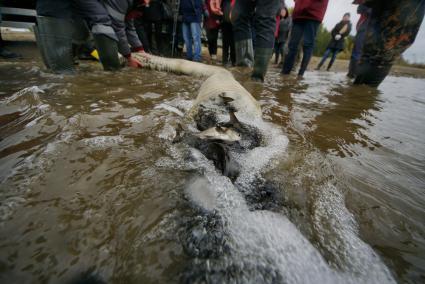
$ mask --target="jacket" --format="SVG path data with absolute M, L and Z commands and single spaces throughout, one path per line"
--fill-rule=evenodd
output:
M 280 19 L 277 31 L 276 38 L 277 42 L 281 43 L 287 41 L 289 36 L 289 33 L 292 27 L 292 20 L 291 16 L 288 16 L 288 17 Z
M 292 15 L 293 21 L 302 20 L 312 20 L 322 22 L 328 5 L 328 0 L 296 0 L 294 10 Z
M 339 50 L 343 50 L 344 49 L 345 39 L 350 33 L 352 28 L 352 26 L 351 22 L 340 21 L 333 29 L 331 32 L 332 38 L 329 44 L 328 43 L 328 48 Z M 347 30 L 343 33 L 341 35 L 341 39 L 337 40 L 336 41 L 335 37 L 341 30 L 344 26 L 344 25 L 348 25 L 348 26 Z
M 139 49 L 143 46 L 139 39 L 134 26 L 134 21 L 131 19 L 126 19 L 127 14 L 130 12 L 134 5 L 133 0 L 103 0 L 103 3 L 109 15 L 112 22 L 112 26 L 118 38 L 118 47 L 119 51 L 122 55 L 126 57 L 130 56 L 131 52 L 129 45 L 134 49 Z
M 182 16 L 182 21 L 185 23 L 190 23 L 195 22 L 200 23 L 202 22 L 203 8 L 204 10 L 203 0 L 181 0 L 180 3 L 180 13 Z
M 214 29 L 218 29 L 220 26 L 220 24 L 222 17 L 214 14 L 211 10 L 210 4 L 211 0 L 207 0 L 206 3 L 206 8 L 208 12 L 208 17 L 205 18 L 204 23 L 205 28 L 210 30 Z

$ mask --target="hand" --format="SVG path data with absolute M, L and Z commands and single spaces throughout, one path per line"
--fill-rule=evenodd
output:
M 140 47 L 133 47 L 131 48 L 131 52 L 143 53 L 144 51 L 144 50 L 143 46 L 138 46 Z
M 335 37 L 335 41 L 336 39 L 337 41 L 341 39 L 343 37 L 339 34 L 338 33 Z
M 223 15 L 223 13 L 221 9 L 221 4 L 222 0 L 211 0 L 210 5 L 211 11 L 215 14 L 219 15 Z
M 141 62 L 134 58 L 130 55 L 127 59 L 127 64 L 129 67 L 136 68 L 142 68 L 142 66 Z

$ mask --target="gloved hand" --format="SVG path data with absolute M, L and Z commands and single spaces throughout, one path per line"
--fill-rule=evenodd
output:
M 143 53 L 144 52 L 144 48 L 141 46 L 139 47 L 132 47 L 131 50 L 133 52 Z
M 343 37 L 339 34 L 338 33 L 335 37 L 335 41 L 336 39 L 337 41 L 341 39 Z
M 136 68 L 141 68 L 143 67 L 140 61 L 139 61 L 131 56 L 131 54 L 128 56 L 126 56 L 127 60 L 127 64 L 129 67 Z

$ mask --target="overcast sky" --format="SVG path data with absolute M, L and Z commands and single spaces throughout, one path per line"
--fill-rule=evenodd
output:
M 325 17 L 323 22 L 327 29 L 331 30 L 335 25 L 336 23 L 340 21 L 344 13 L 350 12 L 354 28 L 360 16 L 356 13 L 357 5 L 352 5 L 353 0 L 329 0 L 328 8 L 326 12 Z M 423 22 L 420 30 L 417 36 L 415 43 L 405 52 L 403 56 L 409 61 L 416 62 L 425 63 L 425 22 Z M 294 6 L 293 0 L 286 0 L 285 3 L 290 7 Z M 355 29 L 353 29 L 352 34 L 355 35 Z

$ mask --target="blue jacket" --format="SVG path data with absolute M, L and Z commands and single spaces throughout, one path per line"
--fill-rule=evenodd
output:
M 189 23 L 196 22 L 201 23 L 202 21 L 203 9 L 203 0 L 181 0 L 180 3 L 180 13 L 182 16 L 182 21 L 185 23 Z

